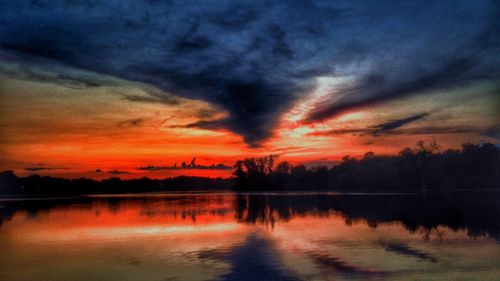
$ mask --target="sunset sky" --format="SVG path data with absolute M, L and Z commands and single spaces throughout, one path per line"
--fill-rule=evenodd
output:
M 346 155 L 361 156 L 368 151 L 383 154 L 395 153 L 419 140 L 437 139 L 443 149 L 458 148 L 465 142 L 500 142 L 500 5 L 497 1 L 160 1 L 6 0 L 0 4 L 0 170 L 14 170 L 17 175 L 37 174 L 70 177 L 105 178 L 115 176 L 130 178 L 146 176 L 157 178 L 179 175 L 230 176 L 234 161 L 246 157 L 274 154 L 295 164 L 331 165 Z M 190 162 L 194 156 L 203 169 L 171 169 L 175 163 Z

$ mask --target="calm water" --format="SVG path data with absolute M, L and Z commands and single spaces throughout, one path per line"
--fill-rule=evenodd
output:
M 0 200 L 0 280 L 253 280 L 500 280 L 500 197 L 497 192 L 481 193 L 436 195 L 360 194 L 264 194 L 256 195 L 225 193 L 215 194 L 138 195 L 105 196 L 43 200 Z

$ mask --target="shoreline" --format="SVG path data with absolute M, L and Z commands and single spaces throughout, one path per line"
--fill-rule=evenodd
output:
M 488 188 L 490 189 L 450 189 L 438 191 L 434 190 L 430 191 L 406 190 L 401 190 L 397 191 L 391 190 L 361 191 L 323 191 L 319 190 L 307 191 L 290 191 L 280 190 L 258 191 L 217 190 L 211 191 L 201 190 L 185 191 L 181 190 L 175 191 L 150 192 L 130 193 L 114 193 L 88 194 L 32 195 L 21 196 L 17 195 L 0 195 L 0 202 L 23 201 L 52 200 L 65 200 L 91 198 L 91 199 L 106 198 L 130 198 L 147 197 L 152 198 L 157 197 L 180 196 L 213 195 L 225 195 L 232 194 L 239 195 L 262 196 L 312 196 L 317 195 L 340 196 L 371 196 L 420 195 L 439 195 L 463 193 L 498 192 L 500 192 L 500 189 Z

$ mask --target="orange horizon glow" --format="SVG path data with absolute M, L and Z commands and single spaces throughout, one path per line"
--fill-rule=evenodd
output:
M 465 142 L 496 141 L 473 132 L 422 134 L 403 133 L 396 135 L 373 136 L 369 131 L 372 126 L 386 122 L 395 116 L 404 116 L 421 113 L 424 109 L 433 108 L 433 117 L 422 119 L 403 128 L 409 130 L 430 126 L 480 126 L 487 128 L 493 122 L 481 112 L 497 114 L 489 96 L 478 99 L 466 109 L 459 106 L 442 110 L 442 104 L 417 97 L 409 98 L 362 109 L 352 110 L 329 120 L 313 123 L 304 122 L 308 112 L 334 90 L 344 80 L 329 78 L 319 78 L 317 88 L 297 102 L 281 116 L 273 135 L 262 142 L 260 147 L 249 147 L 238 134 L 225 130 L 209 130 L 179 126 L 203 120 L 217 120 L 225 117 L 229 113 L 208 103 L 197 100 L 181 99 L 179 104 L 171 104 L 133 102 L 123 99 L 122 92 L 142 97 L 148 96 L 139 85 L 118 80 L 113 83 L 120 85 L 80 90 L 69 89 L 58 85 L 32 81 L 23 81 L 4 76 L 2 88 L 2 107 L 0 111 L 0 170 L 13 170 L 19 177 L 34 174 L 71 178 L 85 177 L 95 179 L 118 177 L 126 179 L 146 177 L 153 178 L 164 178 L 177 176 L 230 177 L 233 170 L 186 169 L 149 171 L 138 168 L 148 166 L 172 167 L 175 163 L 190 162 L 194 156 L 198 164 L 207 166 L 221 164 L 232 167 L 237 160 L 268 155 L 279 155 L 278 161 L 288 161 L 293 165 L 304 164 L 308 166 L 324 165 L 331 166 L 347 155 L 359 158 L 369 151 L 379 154 L 395 154 L 405 147 L 413 147 L 417 140 L 437 140 L 443 149 L 458 148 Z M 433 99 L 437 101 L 450 102 L 450 95 L 462 95 L 464 99 L 471 95 L 469 91 L 454 93 L 435 93 Z M 125 172 L 114 174 L 109 171 Z

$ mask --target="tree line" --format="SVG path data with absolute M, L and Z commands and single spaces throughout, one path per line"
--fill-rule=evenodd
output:
M 396 155 L 378 155 L 369 151 L 361 159 L 345 156 L 340 163 L 332 167 L 320 166 L 308 168 L 303 165 L 293 165 L 286 161 L 277 162 L 277 156 L 272 155 L 258 158 L 246 158 L 235 163 L 233 177 L 224 179 L 220 178 L 192 177 L 182 176 L 172 178 L 158 179 L 143 178 L 126 180 L 115 177 L 98 181 L 86 178 L 70 179 L 46 176 L 33 175 L 26 177 L 16 177 L 12 171 L 0 172 L 0 195 L 63 195 L 181 191 L 193 190 L 200 191 L 232 190 L 241 191 L 286 191 L 290 190 L 309 191 L 325 190 L 332 191 L 348 191 L 363 192 L 392 190 L 397 191 L 432 191 L 456 189 L 480 189 L 500 187 L 500 150 L 492 143 L 475 144 L 467 143 L 462 145 L 462 149 L 450 149 L 443 151 L 435 141 L 427 142 L 419 141 L 414 148 L 405 148 Z
M 116 177 L 101 180 L 97 180 L 86 178 L 79 178 L 71 179 L 56 177 L 35 175 L 31 175 L 26 177 L 16 177 L 12 171 L 0 172 L 0 195 L 22 195 L 39 196 L 66 195 L 99 194 L 134 193 L 153 192 L 188 191 L 208 191 L 227 190 L 233 187 L 232 180 L 217 178 L 186 176 L 180 176 L 171 178 L 159 179 L 151 179 L 146 177 L 135 179 L 123 179 Z
M 431 190 L 454 189 L 496 188 L 500 187 L 500 150 L 492 143 L 475 144 L 467 143 L 463 144 L 461 149 L 450 149 L 443 151 L 437 142 L 434 140 L 429 142 L 418 141 L 414 148 L 405 148 L 396 155 L 377 155 L 372 152 L 368 152 L 360 159 L 345 156 L 340 163 L 330 168 L 326 166 L 320 166 L 309 168 L 303 165 L 292 166 L 287 160 L 276 164 L 277 157 L 272 155 L 259 158 L 248 158 L 236 162 L 234 172 L 236 189 L 246 191 L 285 190 L 327 190 L 350 191 L 401 190 L 413 190 L 426 191 Z

